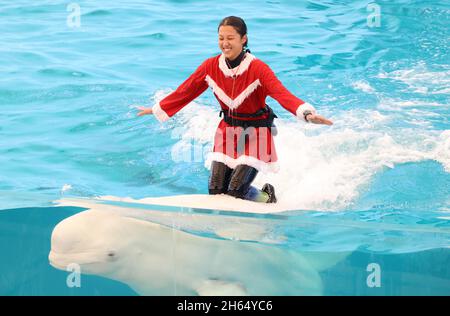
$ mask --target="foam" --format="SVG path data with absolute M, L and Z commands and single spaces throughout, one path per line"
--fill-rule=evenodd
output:
M 276 187 L 278 200 L 288 207 L 300 209 L 340 210 L 346 208 L 357 199 L 362 189 L 369 185 L 373 176 L 385 168 L 394 168 L 396 164 L 434 160 L 440 162 L 448 173 L 450 170 L 450 131 L 436 131 L 423 129 L 419 121 L 416 128 L 408 128 L 392 126 L 393 116 L 382 114 L 379 110 L 353 109 L 335 115 L 330 118 L 336 123 L 331 127 L 302 123 L 294 118 L 286 120 L 277 119 L 278 135 L 275 139 L 281 169 L 277 174 L 258 175 L 254 183 L 258 188 L 268 181 Z M 183 145 L 185 150 L 192 146 L 202 145 L 203 160 L 212 147 L 213 136 L 219 120 L 217 109 L 193 102 L 173 118 L 182 139 L 175 146 Z
M 64 184 L 61 189 L 61 193 L 68 191 L 72 189 L 72 185 L 68 184 Z
M 405 83 L 408 87 L 408 89 L 416 93 L 423 94 L 448 94 L 450 90 L 450 70 L 446 69 L 441 71 L 429 71 L 424 63 L 419 63 L 410 69 L 403 69 L 390 72 L 382 72 L 376 77 L 383 79 L 391 79 Z
M 385 110 L 403 111 L 405 107 L 406 108 L 411 108 L 418 107 L 416 108 L 438 107 L 443 107 L 447 105 L 437 102 L 433 102 L 418 100 L 409 100 L 405 101 L 391 98 L 381 98 L 381 101 L 378 107 L 379 108 Z
M 361 80 L 352 83 L 353 88 L 360 90 L 367 93 L 374 93 L 375 91 L 376 90 L 372 87 L 370 85 L 367 81 Z

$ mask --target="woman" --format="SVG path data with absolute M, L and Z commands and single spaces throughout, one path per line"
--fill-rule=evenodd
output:
M 248 49 L 247 26 L 240 17 L 229 16 L 222 20 L 218 27 L 220 55 L 208 59 L 201 64 L 193 74 L 172 93 L 151 108 L 140 107 L 138 116 L 153 114 L 162 122 L 167 120 L 210 87 L 221 106 L 220 114 L 225 116 L 219 124 L 216 132 L 213 152 L 208 159 L 212 161 L 209 183 L 209 194 L 227 194 L 235 197 L 258 202 L 273 203 L 277 201 L 273 186 L 266 183 L 260 191 L 250 185 L 259 171 L 277 171 L 277 158 L 273 140 L 275 131 L 273 123 L 275 116 L 272 111 L 265 103 L 266 96 L 270 96 L 278 101 L 284 108 L 304 121 L 319 124 L 332 125 L 331 121 L 317 114 L 313 106 L 292 95 L 276 77 L 272 70 L 263 62 L 250 53 Z

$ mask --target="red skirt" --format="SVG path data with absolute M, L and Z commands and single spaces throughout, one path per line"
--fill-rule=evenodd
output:
M 265 127 L 249 127 L 245 129 L 242 127 L 228 125 L 223 119 L 219 124 L 215 134 L 213 151 L 208 158 L 208 162 L 216 161 L 221 162 L 233 169 L 238 165 L 242 164 L 251 166 L 264 173 L 271 172 L 277 172 L 279 168 L 278 161 L 273 136 L 273 129 Z

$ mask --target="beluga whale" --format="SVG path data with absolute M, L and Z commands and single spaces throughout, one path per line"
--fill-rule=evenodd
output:
M 256 238 L 266 230 L 251 229 L 258 224 L 258 218 L 249 223 L 241 222 L 248 232 L 226 227 L 214 238 L 208 235 L 204 236 L 183 230 L 183 222 L 189 223 L 189 218 L 196 216 L 203 227 L 208 221 L 214 221 L 219 215 L 184 215 L 175 227 L 168 224 L 167 218 L 175 217 L 178 213 L 103 204 L 98 201 L 88 200 L 67 199 L 59 201 L 59 205 L 69 205 L 83 207 L 88 209 L 65 219 L 56 225 L 52 233 L 49 261 L 54 268 L 65 270 L 71 264 L 78 264 L 82 274 L 92 274 L 105 277 L 125 283 L 140 295 L 204 295 L 208 296 L 281 295 L 323 295 L 323 285 L 319 272 L 332 266 L 347 256 L 347 253 L 337 253 L 333 255 L 322 253 L 305 253 L 275 244 L 257 242 Z M 233 234 L 233 238 L 228 238 L 227 232 Z M 166 220 L 157 220 L 158 216 Z M 241 231 L 243 238 L 238 238 Z M 217 222 L 224 222 L 222 218 Z

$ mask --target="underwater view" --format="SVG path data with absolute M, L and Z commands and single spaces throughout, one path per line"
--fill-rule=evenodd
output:
M 294 295 L 357 296 L 450 295 L 450 13 L 450 4 L 438 0 L 356 1 L 195 1 L 189 0 L 143 1 L 0 1 L 0 110 L 0 296 L 162 295 Z M 218 44 L 218 26 L 222 18 L 233 15 L 244 18 L 248 28 L 248 46 L 255 57 L 265 62 L 292 94 L 314 106 L 318 113 L 333 121 L 333 125 L 308 124 L 298 119 L 272 98 L 265 100 L 277 115 L 275 140 L 279 166 L 278 173 L 258 173 L 252 184 L 260 189 L 267 182 L 274 186 L 278 202 L 273 205 L 240 200 L 230 196 L 207 196 L 215 131 L 220 121 L 220 106 L 210 88 L 162 124 L 152 115 L 137 117 L 139 106 L 152 107 L 178 88 L 206 59 L 222 54 Z

